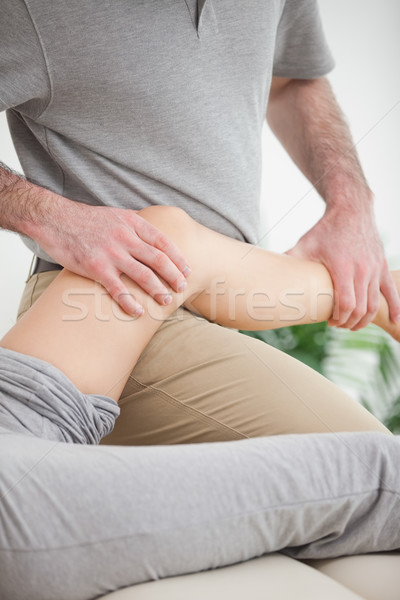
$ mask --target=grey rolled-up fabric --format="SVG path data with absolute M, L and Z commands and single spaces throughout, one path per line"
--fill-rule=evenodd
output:
M 120 410 L 116 402 L 110 398 L 100 395 L 84 395 L 75 386 L 60 370 L 48 363 L 37 358 L 25 355 L 0 347 L 0 425 L 13 432 L 33 435 L 45 439 L 84 444 L 98 444 L 102 437 L 111 432 Z

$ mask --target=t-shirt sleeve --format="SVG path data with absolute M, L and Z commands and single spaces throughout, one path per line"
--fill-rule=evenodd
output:
M 293 78 L 315 78 L 327 74 L 334 66 L 334 61 L 326 41 L 322 26 L 317 0 L 285 0 L 277 33 L 273 72 L 273 76 Z
M 25 3 L 23 0 L 9 0 L 1 2 L 0 15 L 0 111 L 16 107 L 32 116 L 36 116 L 40 114 L 48 103 L 50 96 L 50 84 L 47 72 L 45 57 L 37 30 Z

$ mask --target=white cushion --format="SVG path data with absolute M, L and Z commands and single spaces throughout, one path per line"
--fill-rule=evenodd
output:
M 269 600 L 362 600 L 362 597 L 315 569 L 296 560 L 280 554 L 272 554 L 235 565 L 208 571 L 164 579 L 137 585 L 103 596 L 102 600 L 224 600 Z

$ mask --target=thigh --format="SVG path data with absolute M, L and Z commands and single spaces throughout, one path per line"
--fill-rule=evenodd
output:
M 165 444 L 221 441 L 260 436 L 292 433 L 373 430 L 387 431 L 375 417 L 328 380 L 298 361 L 258 340 L 208 322 L 181 308 L 163 325 L 146 348 L 130 377 L 120 400 L 121 415 L 112 433 L 101 443 L 129 445 Z

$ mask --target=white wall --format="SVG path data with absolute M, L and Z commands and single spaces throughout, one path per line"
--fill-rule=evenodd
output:
M 376 197 L 376 212 L 378 224 L 386 246 L 388 257 L 400 266 L 400 238 L 398 234 L 400 219 L 400 204 L 398 200 L 400 185 L 400 170 L 398 164 L 400 155 L 400 72 L 398 61 L 400 54 L 400 37 L 398 33 L 400 21 L 400 3 L 396 0 L 334 0 L 319 0 L 327 37 L 336 60 L 337 65 L 330 78 L 342 107 L 348 118 L 368 179 Z M 271 135 L 266 129 L 264 133 L 264 170 L 262 195 L 263 229 L 262 245 L 276 251 L 283 251 L 292 246 L 296 241 L 323 213 L 323 204 Z M 0 230 L 0 336 L 12 325 L 29 266 L 31 256 L 16 235 Z M 4 114 L 0 114 L 0 161 L 18 169 L 19 165 L 7 133 Z

